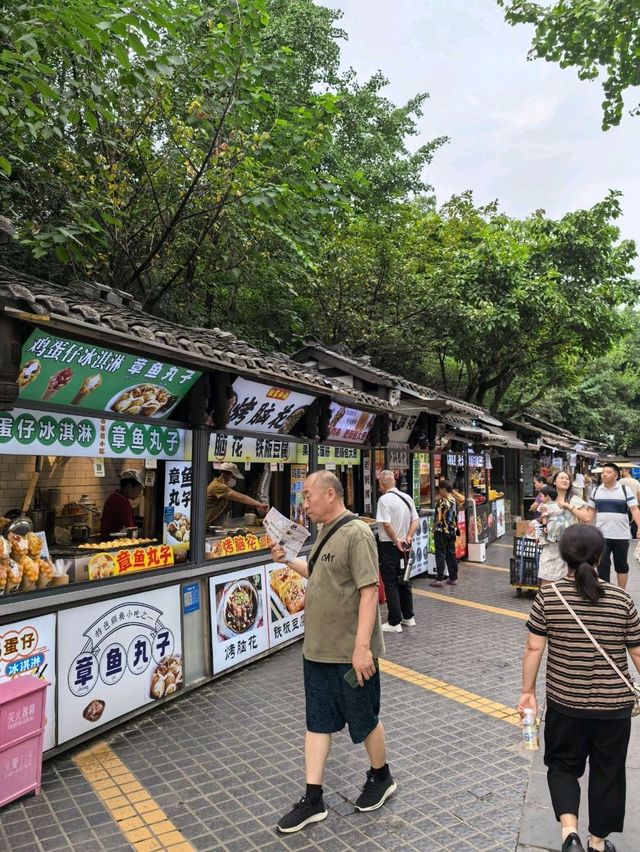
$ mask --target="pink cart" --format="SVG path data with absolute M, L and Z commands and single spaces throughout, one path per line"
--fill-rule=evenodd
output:
M 30 675 L 24 675 L 0 684 L 0 807 L 30 792 L 39 793 L 41 780 L 46 691 L 49 682 Z

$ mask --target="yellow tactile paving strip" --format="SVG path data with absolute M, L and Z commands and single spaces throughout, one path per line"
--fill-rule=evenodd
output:
M 194 847 L 190 844 L 143 787 L 104 741 L 99 741 L 88 749 L 74 756 L 73 760 L 119 826 L 124 836 L 137 852 L 154 852 L 158 850 L 169 850 L 173 852 L 194 852 Z
M 481 610 L 495 614 L 503 615 L 526 621 L 530 615 L 525 613 L 471 601 L 456 597 L 431 592 L 413 587 L 412 591 L 414 595 L 431 598 L 439 601 Z
M 440 695 L 500 720 L 516 726 L 521 726 L 520 718 L 516 710 L 445 682 L 422 674 L 413 670 L 389 661 L 381 659 L 379 663 L 381 672 L 401 679 L 407 682 Z

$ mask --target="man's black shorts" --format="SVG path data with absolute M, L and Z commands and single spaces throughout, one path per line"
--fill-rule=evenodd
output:
M 347 724 L 353 743 L 362 743 L 378 724 L 380 708 L 380 676 L 378 671 L 361 687 L 352 687 L 345 681 L 344 676 L 351 668 L 351 664 L 331 663 L 319 663 L 304 659 L 304 680 L 306 704 L 306 725 L 309 732 L 330 734 L 342 730 Z

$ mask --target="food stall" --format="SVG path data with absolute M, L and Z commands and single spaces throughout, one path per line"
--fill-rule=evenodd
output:
M 265 354 L 219 330 L 190 329 L 149 317 L 126 295 L 80 282 L 74 289 L 0 270 L 0 468 L 4 485 L 0 499 L 0 681 L 32 672 L 48 680 L 45 746 L 47 756 L 55 754 L 229 670 L 268 653 L 300 635 L 304 628 L 304 581 L 271 562 L 258 512 L 231 500 L 221 519 L 207 525 L 207 488 L 224 463 L 238 465 L 243 477 L 233 490 L 256 495 L 300 526 L 305 522 L 300 495 L 305 473 L 315 467 L 320 421 L 331 405 L 357 406 L 371 416 L 389 409 L 383 402 L 329 380 L 282 357 Z M 104 505 L 115 493 L 132 520 L 105 535 L 102 527 Z M 136 487 L 125 494 L 121 481 L 133 474 Z

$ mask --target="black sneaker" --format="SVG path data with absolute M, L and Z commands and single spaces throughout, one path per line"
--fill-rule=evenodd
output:
M 605 838 L 605 852 L 616 852 L 616 847 L 612 842 Z M 590 844 L 588 847 L 588 852 L 597 852 Z
M 582 844 L 579 835 L 574 832 L 569 834 L 563 843 L 562 848 L 562 852 L 584 852 L 584 848 Z
M 277 824 L 277 828 L 280 832 L 287 833 L 293 833 L 299 831 L 307 825 L 315 822 L 319 822 L 327 818 L 328 814 L 322 798 L 313 804 L 305 795 L 293 807 L 291 811 L 284 816 Z
M 367 771 L 367 780 L 360 795 L 355 804 L 355 809 L 362 812 L 375 810 L 382 806 L 388 797 L 396 790 L 397 786 L 390 773 L 385 780 L 377 780 L 374 776 L 371 771 Z

